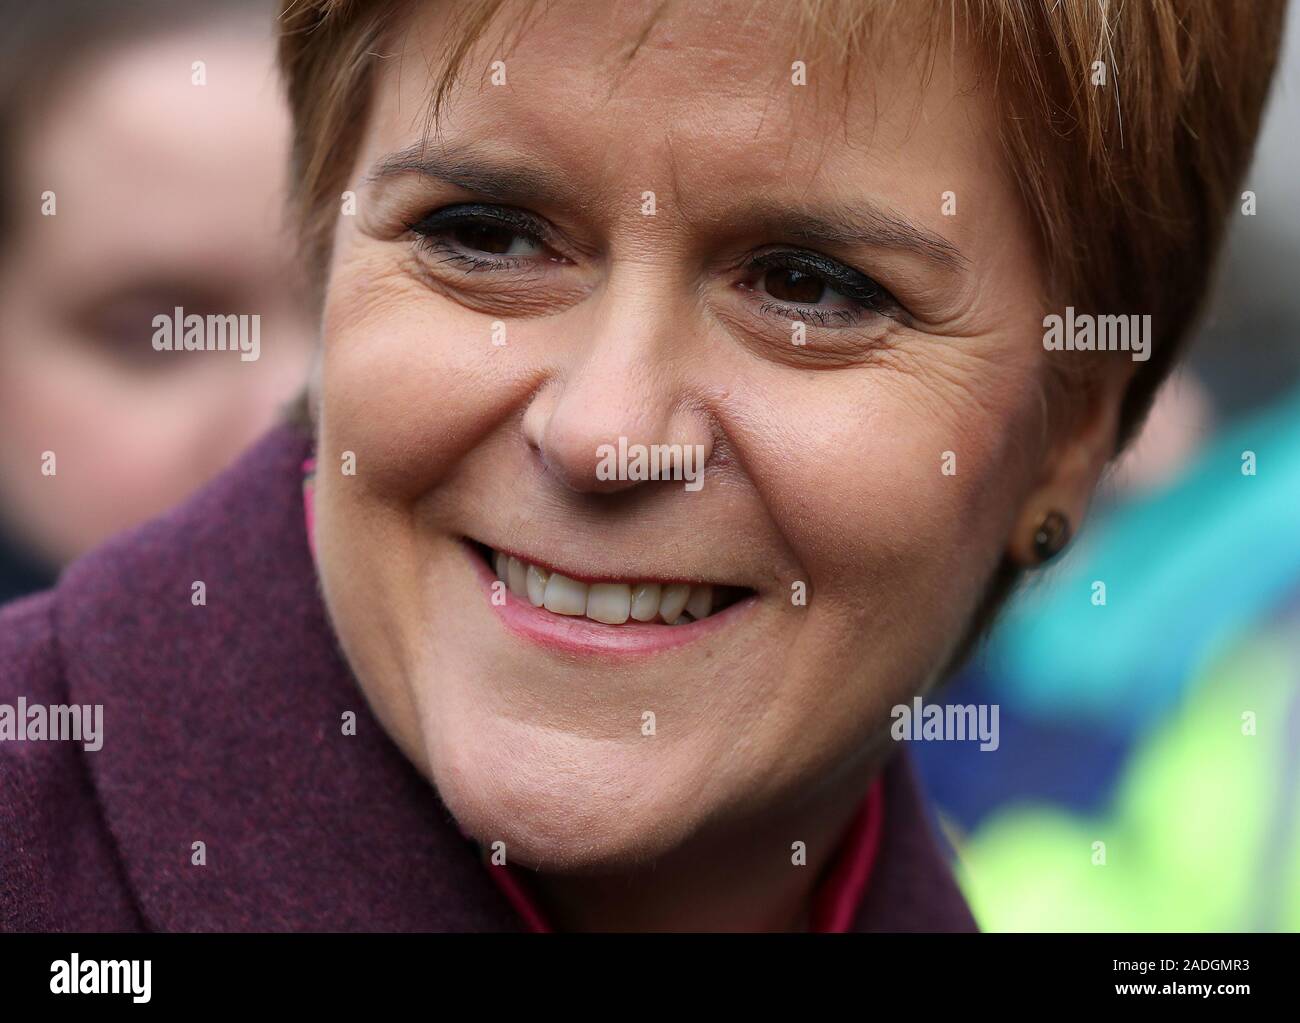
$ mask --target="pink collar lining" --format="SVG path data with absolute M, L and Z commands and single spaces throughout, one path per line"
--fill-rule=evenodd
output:
M 828 871 L 813 895 L 809 930 L 813 933 L 845 933 L 850 931 L 859 906 L 865 894 L 878 852 L 883 819 L 883 780 L 878 777 L 871 786 Z M 534 933 L 550 933 L 554 930 L 546 919 L 522 870 L 507 863 L 501 866 L 485 864 L 491 876 L 529 930 Z

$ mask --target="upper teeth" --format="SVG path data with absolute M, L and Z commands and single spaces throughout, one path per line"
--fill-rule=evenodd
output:
M 623 624 L 630 618 L 640 622 L 649 622 L 658 618 L 669 624 L 681 624 L 708 616 L 713 607 L 713 587 L 708 584 L 665 584 L 642 582 L 627 583 L 607 582 L 587 584 L 496 551 L 494 558 L 496 574 L 516 596 L 528 599 L 532 605 L 563 615 L 582 616 L 610 625 Z

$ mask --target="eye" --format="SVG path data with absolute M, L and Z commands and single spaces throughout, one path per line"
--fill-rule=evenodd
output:
M 420 237 L 422 247 L 443 255 L 446 261 L 471 269 L 506 269 L 537 260 L 560 260 L 546 244 L 546 228 L 538 218 L 518 209 L 480 204 L 462 204 L 436 210 L 408 226 L 411 231 Z
M 798 270 L 787 268 L 775 268 L 767 270 L 762 279 L 762 285 L 766 293 L 781 301 L 805 304 L 818 304 L 826 294 L 828 289 L 825 281 L 818 277 Z
M 902 312 L 901 304 L 879 283 L 859 271 L 819 254 L 802 250 L 778 250 L 758 254 L 749 260 L 741 288 L 752 293 L 763 302 L 762 311 L 788 319 L 800 319 L 825 325 L 858 323 L 866 314 L 896 316 Z
M 540 255 L 544 250 L 541 244 L 513 229 L 489 223 L 466 223 L 453 226 L 446 235 L 458 245 L 467 250 L 495 255 L 522 256 Z

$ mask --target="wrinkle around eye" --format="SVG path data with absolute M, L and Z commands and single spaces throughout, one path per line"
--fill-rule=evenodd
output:
M 804 322 L 804 345 L 794 345 L 792 324 L 803 321 L 777 319 L 754 308 L 749 310 L 728 306 L 715 308 L 714 315 L 728 332 L 757 357 L 796 368 L 825 370 L 852 368 L 876 363 L 902 345 L 913 332 L 908 326 L 880 314 L 865 314 L 873 317 L 873 323 L 827 328 Z
M 438 254 L 416 252 L 413 247 L 401 259 L 401 269 L 404 274 L 435 294 L 473 311 L 504 318 L 536 318 L 560 313 L 581 302 L 592 289 L 575 280 L 561 281 L 558 274 L 540 269 L 522 267 L 469 271 L 450 264 L 440 268 L 432 265 Z

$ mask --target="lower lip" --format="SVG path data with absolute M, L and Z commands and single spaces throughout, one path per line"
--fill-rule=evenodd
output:
M 492 584 L 499 581 L 476 551 L 466 545 L 465 550 L 489 598 L 489 605 L 509 631 L 545 648 L 570 654 L 603 655 L 647 655 L 680 647 L 718 632 L 734 622 L 757 603 L 757 595 L 751 595 L 700 621 L 674 626 L 639 623 L 632 620 L 622 625 L 605 625 L 580 616 L 563 616 L 535 606 L 526 598 L 520 598 L 506 588 L 506 604 L 498 605 L 491 601 Z

